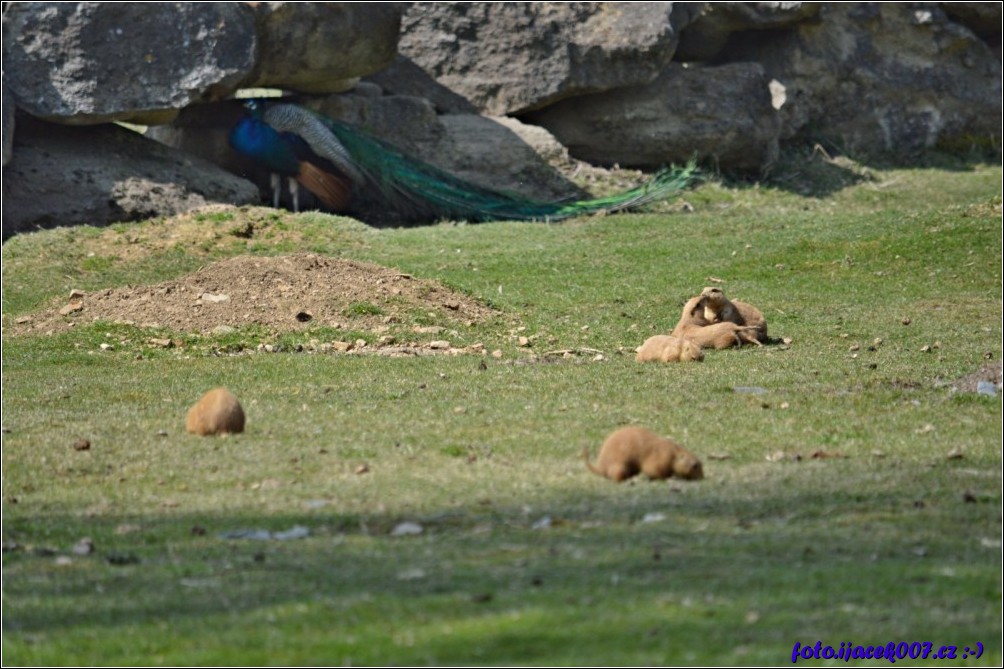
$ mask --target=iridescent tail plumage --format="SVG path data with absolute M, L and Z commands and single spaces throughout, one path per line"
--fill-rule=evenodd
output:
M 277 153 L 275 142 L 287 142 L 302 162 L 308 162 L 319 170 L 335 173 L 352 189 L 373 188 L 379 195 L 379 201 L 403 218 L 414 220 L 464 220 L 480 222 L 502 220 L 537 221 L 558 221 L 577 216 L 630 210 L 676 196 L 692 183 L 697 173 L 695 165 L 661 170 L 645 183 L 628 191 L 605 197 L 576 201 L 543 202 L 473 184 L 437 167 L 410 157 L 388 143 L 350 126 L 299 106 L 285 103 L 271 105 L 263 114 L 254 102 L 251 115 L 240 123 L 230 139 L 235 148 L 259 160 L 272 170 L 281 172 L 269 159 Z M 237 133 L 243 124 L 264 124 L 264 133 Z M 312 171 L 300 168 L 295 174 L 286 174 L 313 191 L 312 183 L 299 176 Z

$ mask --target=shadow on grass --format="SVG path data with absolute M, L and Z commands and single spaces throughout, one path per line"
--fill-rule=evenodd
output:
M 928 169 L 955 172 L 971 172 L 979 166 L 1000 162 L 1000 156 L 975 150 L 957 153 L 947 153 L 934 151 L 912 156 L 905 160 L 873 159 L 849 155 L 829 142 L 821 141 L 802 146 L 786 148 L 779 159 L 757 178 L 750 175 L 725 173 L 718 175 L 727 187 L 741 190 L 761 184 L 806 197 L 821 199 L 860 184 L 878 181 L 878 172 L 899 169 Z
M 59 516 L 6 522 L 4 615 L 5 661 L 94 662 L 150 661 L 151 653 L 169 663 L 385 663 L 630 664 L 790 660 L 791 644 L 850 640 L 864 645 L 916 639 L 963 645 L 1000 637 L 1000 573 L 980 531 L 999 541 L 998 503 L 969 504 L 960 497 L 925 504 L 893 492 L 758 492 L 756 500 L 694 495 L 685 489 L 644 514 L 610 485 L 589 494 L 556 493 L 550 505 L 528 516 L 524 508 L 454 508 L 420 518 L 421 535 L 391 536 L 401 517 L 387 515 L 347 516 L 323 508 L 265 518 L 237 514 L 86 518 Z M 309 529 L 307 538 L 284 540 L 227 539 L 224 533 L 242 529 L 289 530 L 297 526 Z M 69 547 L 82 536 L 92 537 L 97 551 L 87 556 L 73 556 Z M 131 637 L 128 649 L 115 649 L 108 638 Z M 1000 657 L 999 647 L 982 658 Z

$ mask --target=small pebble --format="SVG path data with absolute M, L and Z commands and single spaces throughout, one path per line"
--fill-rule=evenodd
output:
M 536 530 L 549 529 L 552 525 L 552 520 L 550 516 L 544 516 L 532 524 L 531 529 Z
M 390 531 L 390 536 L 402 536 L 417 535 L 423 533 L 423 528 L 420 524 L 413 522 L 407 521 L 398 524 Z
M 991 382 L 983 380 L 978 382 L 977 387 L 977 394 L 993 397 L 997 397 L 997 388 L 995 384 Z

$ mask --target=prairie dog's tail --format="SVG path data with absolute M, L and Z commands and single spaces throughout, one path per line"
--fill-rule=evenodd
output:
M 737 338 L 739 341 L 739 346 L 746 342 L 754 344 L 758 346 L 763 346 L 762 342 L 759 339 L 759 326 L 740 326 L 737 330 Z
M 589 455 L 589 447 L 585 446 L 582 450 L 582 456 L 585 463 L 589 470 L 595 474 L 602 476 L 604 476 L 604 473 L 598 469 L 590 462 Z

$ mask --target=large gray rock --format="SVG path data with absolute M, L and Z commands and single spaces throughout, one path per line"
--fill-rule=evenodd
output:
M 545 126 L 577 158 L 594 164 L 651 169 L 674 163 L 684 163 L 695 156 L 729 169 L 754 170 L 767 167 L 777 154 L 780 121 L 773 107 L 767 79 L 762 67 L 755 63 L 736 63 L 720 66 L 710 66 L 671 64 L 658 79 L 649 84 L 570 99 L 526 116 L 528 121 Z
M 437 81 L 424 70 L 407 57 L 398 55 L 388 67 L 364 78 L 362 82 L 377 84 L 386 94 L 424 98 L 429 100 L 439 114 L 457 114 L 478 113 L 478 108 L 470 101 Z
M 800 23 L 788 31 L 762 36 L 750 31 L 730 42 L 729 58 L 758 60 L 785 91 L 781 112 L 785 125 L 783 137 L 799 136 L 857 156 L 907 157 L 931 147 L 966 149 L 974 145 L 999 146 L 1002 120 L 1001 62 L 984 43 L 965 27 L 948 19 L 935 4 L 912 5 L 896 3 L 827 3 L 821 8 L 818 21 Z
M 13 137 L 15 129 L 15 105 L 12 96 L 7 87 L 5 78 L 0 81 L 2 89 L 2 165 L 6 166 L 10 161 L 12 154 Z
M 212 203 L 246 204 L 258 201 L 258 191 L 253 185 L 206 162 L 181 153 L 116 125 L 93 126 L 84 128 L 50 124 L 27 117 L 18 118 L 13 158 L 4 169 L 2 237 L 39 228 L 87 224 L 95 225 L 176 214 Z
M 732 33 L 750 30 L 764 31 L 787 28 L 799 22 L 817 16 L 822 3 L 784 2 L 717 2 L 705 4 L 704 10 L 688 24 L 681 34 L 676 56 L 677 61 L 713 61 L 721 55 L 728 60 L 728 54 L 722 54 Z
M 1000 41 L 1002 30 L 1002 2 L 941 2 L 939 5 L 950 18 L 964 25 L 985 40 L 993 40 L 995 44 L 990 44 L 1000 50 Z
M 75 124 L 93 124 L 116 120 L 142 119 L 142 123 L 170 120 L 176 110 L 195 102 L 226 97 L 249 75 L 254 64 L 255 48 L 254 13 L 241 3 L 12 3 L 6 4 L 3 15 L 4 74 L 20 108 L 40 118 Z
M 376 72 L 388 66 L 396 55 L 402 9 L 394 3 L 309 3 L 267 2 L 254 4 L 259 35 L 259 60 L 254 74 L 245 85 L 275 87 L 305 93 L 321 94 L 339 92 L 352 88 L 358 77 Z
M 435 3 L 424 2 L 411 4 L 402 18 L 401 54 L 417 64 L 440 84 L 471 101 L 478 108 L 495 116 L 536 109 L 567 97 L 645 83 L 654 79 L 673 56 L 680 26 L 691 14 L 685 3 Z
M 201 159 L 218 166 L 231 173 L 253 180 L 252 176 L 257 172 L 257 166 L 251 160 L 236 152 L 229 145 L 228 137 L 232 129 L 245 114 L 244 102 L 240 100 L 229 100 L 217 103 L 193 105 L 183 109 L 171 124 L 149 127 L 143 135 L 184 153 Z M 261 186 L 268 187 L 267 178 Z

